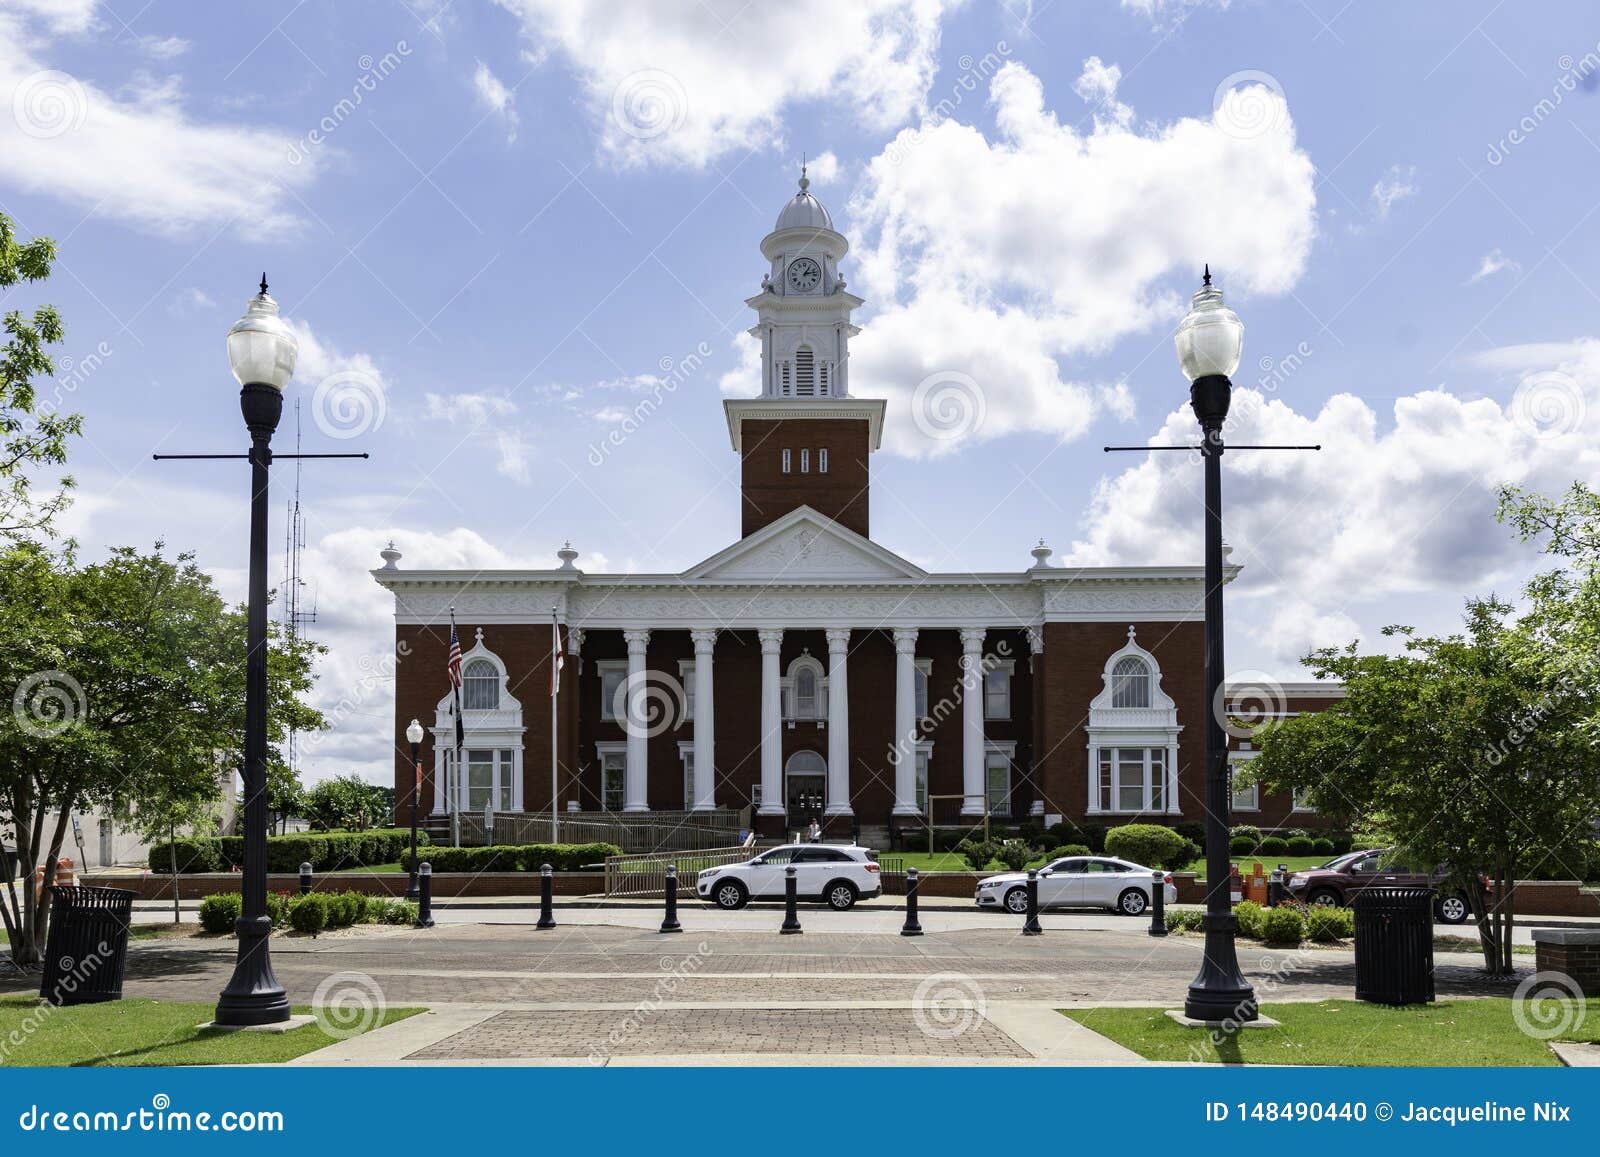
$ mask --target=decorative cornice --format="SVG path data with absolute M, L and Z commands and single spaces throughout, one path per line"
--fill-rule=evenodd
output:
M 752 397 L 725 399 L 723 403 L 732 447 L 735 452 L 742 452 L 742 424 L 745 419 L 772 420 L 795 418 L 833 420 L 866 420 L 869 424 L 869 451 L 879 449 L 886 401 L 880 398 L 786 398 Z

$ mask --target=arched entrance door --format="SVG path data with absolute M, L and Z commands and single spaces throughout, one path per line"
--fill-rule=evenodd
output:
M 816 751 L 798 751 L 788 759 L 785 769 L 785 794 L 787 818 L 790 824 L 808 823 L 813 819 L 821 820 L 825 802 L 827 767 L 825 759 Z

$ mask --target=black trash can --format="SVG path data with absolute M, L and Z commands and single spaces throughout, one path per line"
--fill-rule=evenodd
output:
M 1353 896 L 1356 972 L 1355 997 L 1359 1000 L 1390 1005 L 1402 1005 L 1432 1002 L 1435 997 L 1432 913 L 1433 895 L 1430 888 L 1367 888 Z
M 52 887 L 52 909 L 39 997 L 59 1006 L 120 1000 L 121 996 L 134 893 L 123 889 L 83 887 Z

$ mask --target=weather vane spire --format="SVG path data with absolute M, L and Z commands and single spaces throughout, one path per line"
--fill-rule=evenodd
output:
M 1203 285 L 1209 287 L 1211 284 L 1211 275 L 1209 271 L 1209 265 L 1207 262 L 1204 267 L 1203 281 Z

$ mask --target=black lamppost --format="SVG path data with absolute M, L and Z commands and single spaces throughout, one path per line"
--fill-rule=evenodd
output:
M 406 736 L 410 746 L 413 769 L 413 787 L 410 810 L 410 862 L 409 877 L 406 899 L 416 901 L 420 896 L 417 853 L 418 832 L 418 810 L 420 799 L 421 773 L 419 749 L 424 735 L 424 728 L 417 719 L 412 719 L 406 730 Z
M 219 997 L 214 1018 L 219 1025 L 249 1026 L 284 1022 L 291 1017 L 287 994 L 273 973 L 269 945 L 271 921 L 267 913 L 267 605 L 268 499 L 271 436 L 280 421 L 283 404 L 282 393 L 293 373 L 299 345 L 293 331 L 281 318 L 263 275 L 259 294 L 248 302 L 246 313 L 228 332 L 227 347 L 233 373 L 240 384 L 240 405 L 250 437 L 251 498 L 243 787 L 245 799 L 242 910 L 236 925 L 238 948 L 234 973 Z
M 1199 973 L 1190 986 L 1184 1012 L 1192 1020 L 1247 1022 L 1258 1018 L 1255 993 L 1239 969 L 1235 941 L 1237 922 L 1231 907 L 1230 884 L 1228 753 L 1221 692 L 1224 676 L 1223 556 L 1220 465 L 1224 449 L 1223 426 L 1231 402 L 1231 376 L 1242 355 L 1244 324 L 1224 303 L 1221 290 L 1212 286 L 1208 266 L 1202 289 L 1194 295 L 1191 307 L 1175 334 L 1175 344 L 1182 371 L 1191 383 L 1191 404 L 1201 428 L 1204 469 L 1204 560 L 1205 582 L 1204 626 L 1206 729 L 1204 734 L 1207 898 L 1204 959 Z

